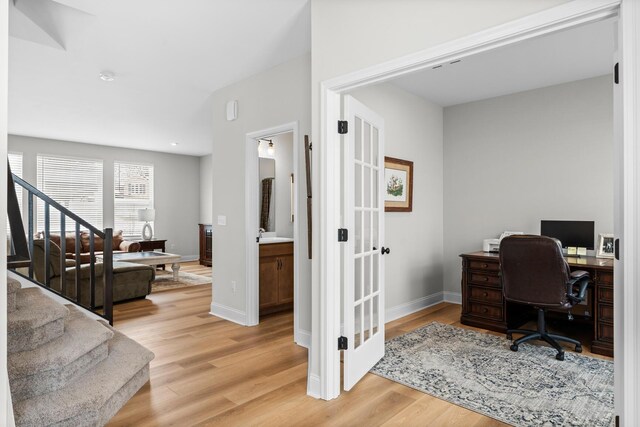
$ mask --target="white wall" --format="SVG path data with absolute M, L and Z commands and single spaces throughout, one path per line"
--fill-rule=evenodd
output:
M 391 249 L 390 255 L 385 257 L 386 308 L 388 314 L 405 313 L 408 305 L 414 309 L 424 307 L 429 296 L 441 297 L 443 278 L 443 109 L 392 84 L 383 84 L 354 91 L 351 95 L 380 115 L 385 120 L 385 156 L 414 161 L 413 196 L 413 209 L 411 213 L 385 212 L 385 245 Z
M 245 266 L 245 249 L 247 244 L 255 244 L 255 242 L 245 242 L 245 164 L 246 134 L 297 121 L 299 122 L 299 141 L 294 141 L 299 147 L 303 147 L 303 136 L 310 132 L 310 56 L 304 56 L 281 65 L 216 92 L 212 95 L 214 136 L 212 144 L 213 150 L 213 219 L 221 215 L 226 216 L 226 226 L 220 226 L 214 220 L 213 301 L 217 306 L 230 310 L 240 318 L 245 316 L 246 281 Z M 300 289 L 300 328 L 309 332 L 311 307 L 310 292 L 310 263 L 307 258 L 306 201 L 305 185 L 299 185 L 298 212 L 301 227 L 300 238 L 295 247 L 300 259 L 299 277 Z M 226 103 L 231 100 L 238 100 L 238 119 L 230 122 L 226 120 Z M 299 183 L 304 183 L 304 149 L 299 149 Z M 232 282 L 236 282 L 236 289 L 234 293 Z
M 613 130 L 612 79 L 610 75 L 595 78 L 449 107 L 444 109 L 445 207 L 445 291 L 460 293 L 461 262 L 458 255 L 465 252 L 482 250 L 482 239 L 498 237 L 502 231 L 509 230 L 540 233 L 540 219 L 595 220 L 597 233 L 613 233 Z
M 37 154 L 53 154 L 98 159 L 102 159 L 104 176 L 103 187 L 103 227 L 113 227 L 113 192 L 114 182 L 113 165 L 114 161 L 138 161 L 154 164 L 154 206 L 156 210 L 156 219 L 153 225 L 154 237 L 166 239 L 166 251 L 181 255 L 186 259 L 198 259 L 198 223 L 200 208 L 200 161 L 198 157 L 120 148 L 13 135 L 9 135 L 9 151 L 23 153 L 23 178 L 34 185 L 37 185 Z
M 325 80 L 352 72 L 412 53 L 556 6 L 569 0 L 486 0 L 473 2 L 466 0 L 433 0 L 429 1 L 399 0 L 392 1 L 382 0 L 311 0 L 312 55 L 311 62 L 311 96 L 312 140 L 320 141 L 320 83 Z M 312 299 L 317 302 L 314 306 L 312 328 L 313 336 L 310 368 L 311 384 L 308 392 L 314 395 L 322 394 L 319 379 L 322 374 L 320 363 L 321 348 L 319 340 L 324 326 L 320 324 L 320 235 L 327 232 L 316 225 L 313 238 L 314 244 Z M 322 144 L 314 144 L 313 181 L 315 194 L 319 194 L 321 177 L 318 173 Z M 318 219 L 319 203 L 314 204 L 314 218 Z
M 200 221 L 201 224 L 212 224 L 212 188 L 213 184 L 212 175 L 212 156 L 210 155 L 200 156 Z

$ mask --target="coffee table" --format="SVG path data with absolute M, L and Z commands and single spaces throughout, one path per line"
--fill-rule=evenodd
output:
M 182 257 L 179 255 L 163 252 L 127 252 L 123 253 L 113 253 L 113 261 L 134 263 L 154 266 L 172 263 L 173 278 L 174 282 L 178 280 L 180 267 L 179 261 Z

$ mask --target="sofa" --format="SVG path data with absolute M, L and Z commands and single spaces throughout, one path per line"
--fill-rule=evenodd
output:
M 152 266 L 123 262 L 113 262 L 113 303 L 146 297 L 151 291 L 151 284 L 155 279 L 155 270 Z M 66 267 L 63 273 L 60 265 L 61 249 L 52 239 L 49 246 L 50 250 L 49 284 L 52 289 L 62 293 L 61 282 L 62 273 L 66 276 L 67 290 L 64 295 L 77 302 L 75 285 L 76 275 L 76 261 L 68 258 L 65 262 Z M 43 239 L 35 239 L 34 244 L 33 259 L 36 279 L 41 283 L 45 283 L 45 245 Z M 85 306 L 90 307 L 90 263 L 80 265 L 80 303 Z M 95 299 L 95 307 L 101 307 L 103 302 L 103 263 L 95 263 L 96 290 Z
M 140 252 L 140 243 L 138 242 L 125 240 L 122 234 L 122 230 L 114 232 L 111 245 L 114 253 L 123 252 Z M 82 264 L 90 262 L 90 234 L 87 230 L 80 233 L 80 246 L 81 250 L 80 259 Z M 75 232 L 69 232 L 65 234 L 65 258 L 75 260 L 76 254 L 76 237 Z M 104 248 L 104 240 L 96 235 L 94 238 L 94 255 L 101 255 Z M 60 249 L 61 245 L 61 236 L 58 234 L 50 234 L 50 241 L 56 244 Z M 44 239 L 44 232 L 36 233 L 35 239 Z

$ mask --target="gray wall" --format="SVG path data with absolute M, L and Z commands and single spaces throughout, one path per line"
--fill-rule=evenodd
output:
M 506 230 L 540 233 L 540 219 L 595 220 L 597 233 L 613 233 L 613 125 L 612 84 L 610 75 L 444 108 L 444 228 L 445 292 L 460 292 L 460 253 L 481 250 L 482 239 L 497 237 Z
M 213 169 L 212 180 L 215 184 L 212 190 L 214 246 L 213 291 L 213 302 L 234 311 L 238 316 L 245 316 L 246 279 L 245 264 L 245 246 L 256 242 L 245 242 L 245 164 L 246 134 L 297 121 L 299 125 L 299 141 L 293 142 L 303 148 L 303 136 L 310 133 L 310 56 L 303 56 L 218 91 L 212 95 L 213 115 Z M 306 210 L 306 185 L 299 185 L 298 206 L 298 217 L 301 227 L 300 237 L 295 249 L 299 255 L 300 327 L 303 331 L 309 331 L 311 322 L 311 304 L 310 293 L 311 271 L 307 255 Z M 231 100 L 238 100 L 238 119 L 230 122 L 226 120 L 226 103 Z M 299 149 L 299 183 L 304 184 L 304 149 Z M 220 214 L 227 217 L 226 227 L 218 225 L 216 219 Z M 235 293 L 231 282 L 237 283 Z
M 441 292 L 443 279 L 443 108 L 390 84 L 383 84 L 357 90 L 352 93 L 354 97 L 383 117 L 385 122 L 385 156 L 414 161 L 413 200 L 413 209 L 412 213 L 392 212 L 385 213 L 385 246 L 392 248 L 391 256 L 385 256 L 386 311 Z
M 200 156 L 200 218 L 199 220 L 201 224 L 212 224 L 212 188 L 213 184 L 212 175 L 212 156 L 210 155 Z
M 103 187 L 103 227 L 113 227 L 113 193 L 114 182 L 113 165 L 114 161 L 139 161 L 154 164 L 154 206 L 156 210 L 156 220 L 153 225 L 154 237 L 167 239 L 167 251 L 181 255 L 187 259 L 198 259 L 198 220 L 200 208 L 200 161 L 198 157 L 119 148 L 71 142 L 13 135 L 9 135 L 9 150 L 23 153 L 23 178 L 33 184 L 37 184 L 37 154 L 53 154 L 102 159 L 104 176 Z

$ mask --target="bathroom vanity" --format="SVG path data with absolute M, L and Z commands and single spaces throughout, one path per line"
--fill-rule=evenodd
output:
M 294 259 L 293 254 L 294 246 L 293 239 L 281 238 L 265 238 L 260 241 L 259 250 L 259 314 L 263 315 L 292 309 L 294 296 L 293 286 L 294 282 Z

